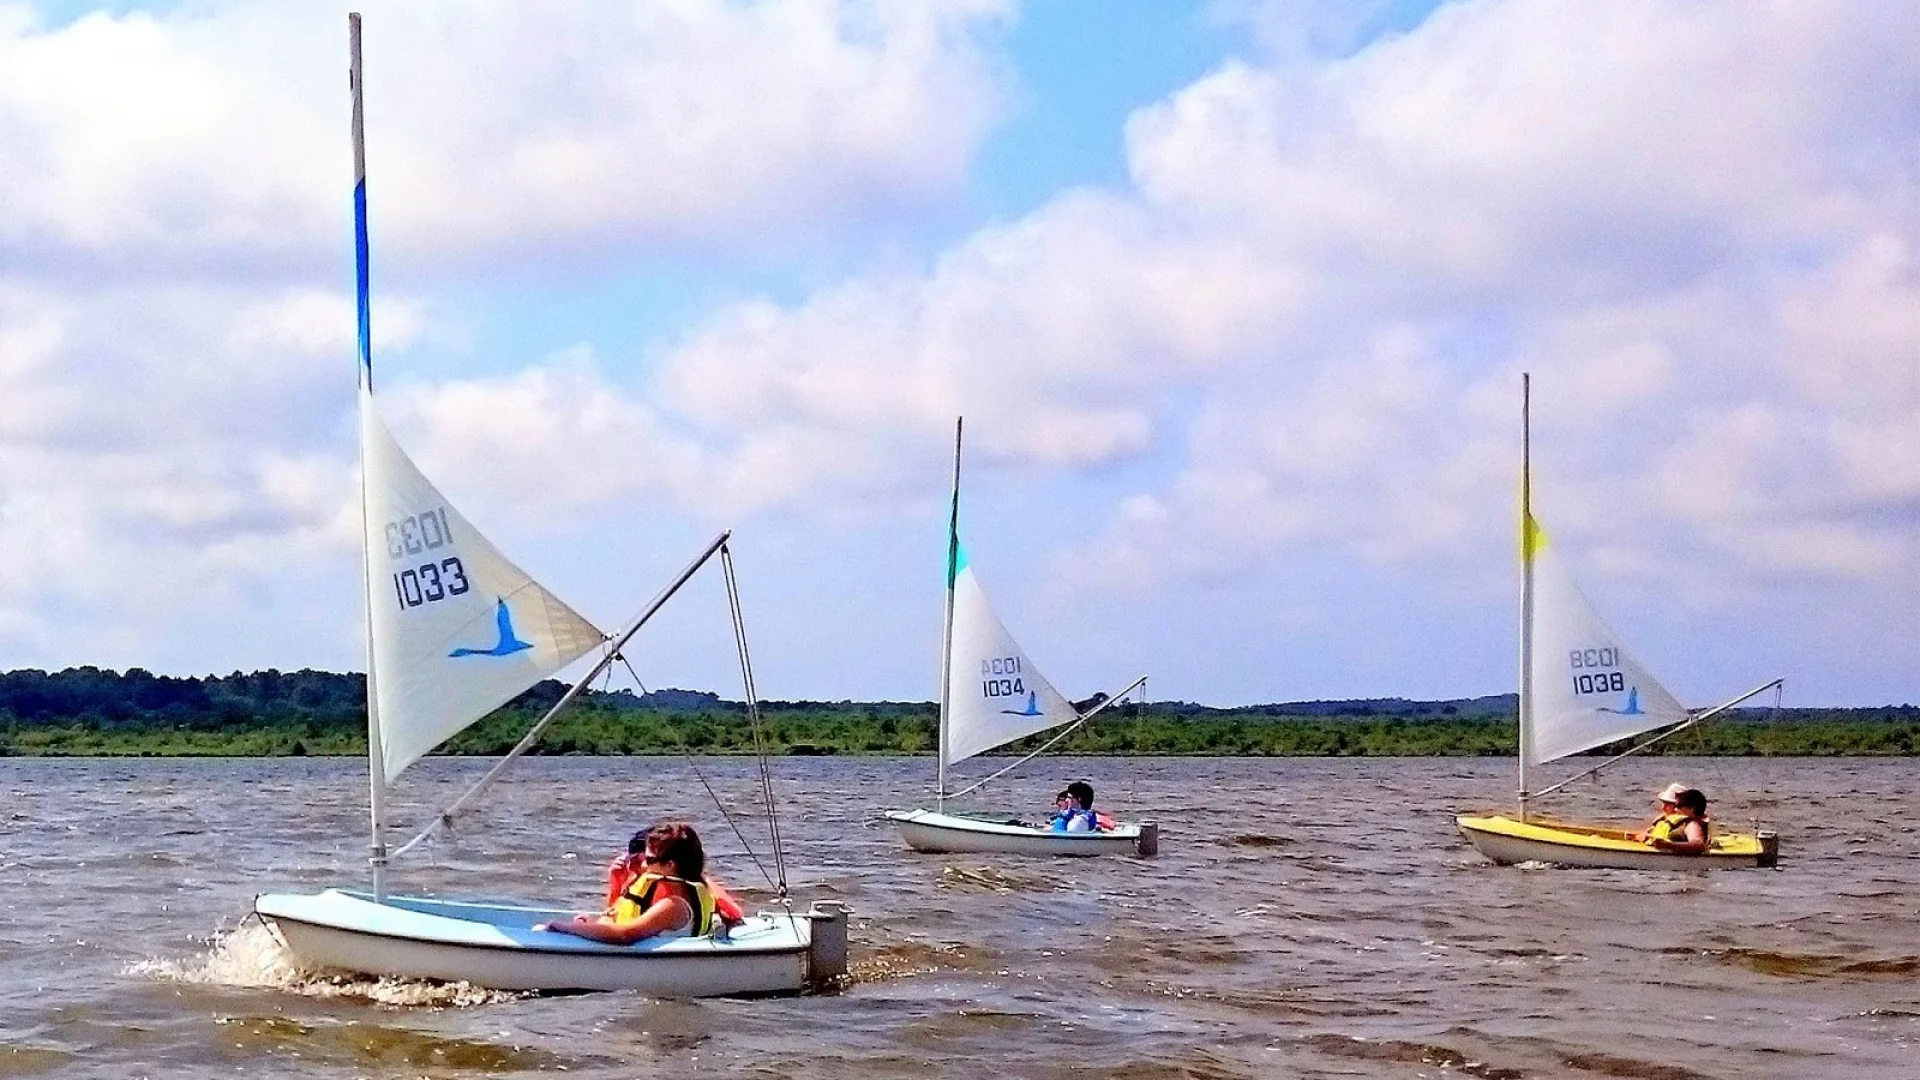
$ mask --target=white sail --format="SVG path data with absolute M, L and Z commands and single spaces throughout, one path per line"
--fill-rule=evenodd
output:
M 371 664 L 375 703 L 372 726 L 382 749 L 385 780 L 390 783 L 409 765 L 448 738 L 601 643 L 605 635 L 510 562 L 461 516 L 421 473 L 393 439 L 368 392 L 361 393 L 362 467 L 364 471 Z
M 962 552 L 958 554 L 955 568 L 949 692 L 947 715 L 947 764 L 955 763 L 1019 738 L 1071 722 L 1079 717 L 1075 708 L 1058 693 L 1031 662 L 991 610 L 984 592 Z
M 1544 763 L 1644 732 L 1686 721 L 1689 712 L 1624 648 L 1618 635 L 1597 615 L 1547 541 L 1537 522 L 1531 522 L 1530 542 L 1522 556 L 1531 560 L 1533 569 L 1533 613 L 1531 661 L 1532 764 Z

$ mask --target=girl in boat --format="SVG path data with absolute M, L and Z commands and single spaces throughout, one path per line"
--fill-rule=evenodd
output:
M 1711 825 L 1707 815 L 1707 801 L 1703 793 L 1696 789 L 1686 789 L 1678 794 L 1675 800 L 1676 814 L 1665 816 L 1648 831 L 1646 842 L 1657 849 L 1675 854 L 1692 855 L 1705 853 L 1711 845 L 1710 832 Z
M 1677 800 L 1679 795 L 1688 789 L 1683 783 L 1673 782 L 1668 785 L 1654 797 L 1657 808 L 1655 815 L 1639 830 L 1630 834 L 1630 838 L 1637 841 L 1645 842 L 1655 828 L 1677 812 Z
M 661 823 L 633 835 L 626 858 L 616 860 L 609 869 L 608 906 L 599 914 L 583 914 L 564 922 L 539 924 L 535 929 L 568 934 L 611 944 L 627 944 L 653 937 L 706 936 L 725 923 L 742 921 L 744 913 L 735 901 L 706 877 L 704 849 L 693 827 L 678 823 Z
M 1632 837 L 1657 849 L 1676 854 L 1700 854 L 1709 850 L 1711 825 L 1707 815 L 1707 800 L 1702 792 L 1674 782 L 1657 795 L 1661 813 L 1642 831 Z

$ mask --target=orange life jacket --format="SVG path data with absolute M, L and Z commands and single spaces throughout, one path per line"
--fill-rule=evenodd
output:
M 629 868 L 625 859 L 617 859 L 609 866 L 606 893 L 603 907 L 609 914 L 621 898 L 641 875 L 641 871 Z M 730 923 L 744 922 L 746 917 L 745 909 L 732 894 L 716 881 L 709 876 L 703 880 L 712 897 L 714 911 Z

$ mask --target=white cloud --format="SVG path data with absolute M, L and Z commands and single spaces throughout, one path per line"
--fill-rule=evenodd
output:
M 1920 91 L 1919 13 L 1888 7 L 1590 5 L 1572 9 L 1499 2 L 1443 6 L 1421 27 L 1337 61 L 1266 68 L 1235 60 L 1129 121 L 1132 192 L 1069 191 L 1024 219 L 970 236 L 923 276 L 853 280 L 794 305 L 746 304 L 712 318 L 666 364 L 662 400 L 742 443 L 780 429 L 791 502 L 833 494 L 825 475 L 851 467 L 874 489 L 925 487 L 950 412 L 981 416 L 980 458 L 1046 469 L 1099 469 L 1153 456 L 1180 462 L 1168 481 L 1121 501 L 1109 532 L 1067 562 L 1085 585 L 1228 578 L 1300 552 L 1320 551 L 1449 580 L 1504 582 L 1511 548 L 1520 369 L 1536 372 L 1537 503 L 1573 549 L 1592 548 L 1594 573 L 1657 581 L 1724 577 L 1744 604 L 1781 578 L 1830 583 L 1829 604 L 1859 599 L 1844 583 L 1914 580 L 1912 468 L 1873 458 L 1905 447 L 1920 340 L 1913 257 L 1920 199 L 1909 167 L 1920 132 L 1904 102 Z M 1075 431 L 1128 433 L 1113 441 L 1067 439 Z
M 922 270 L 860 273 L 791 302 L 751 299 L 705 315 L 639 370 L 597 343 L 500 375 L 387 387 L 400 438 L 442 483 L 529 523 L 642 499 L 697 518 L 755 512 L 803 519 L 908 511 L 939 495 L 953 414 L 969 417 L 969 464 L 1104 491 L 1103 524 L 1040 544 L 1079 592 L 1241 584 L 1296 560 L 1402 583 L 1419 599 L 1503 605 L 1513 543 L 1519 371 L 1535 372 L 1536 505 L 1596 594 L 1723 617 L 1783 593 L 1819 628 L 1851 610 L 1878 612 L 1919 577 L 1920 186 L 1916 181 L 1919 12 L 1896 6 L 1544 5 L 1498 0 L 1444 5 L 1419 27 L 1335 59 L 1231 60 L 1127 123 L 1128 187 L 1066 190 L 1032 213 L 967 235 Z M 1 465 L 20 486 L 0 507 L 0 543 L 32 572 L 89 582 L 88 569 L 25 550 L 34 523 L 77 514 L 81 551 L 113 551 L 115 530 L 182 546 L 219 536 L 182 574 L 208 586 L 240 580 L 255 530 L 338 545 L 338 469 L 310 417 L 337 413 L 346 302 L 278 269 L 337 256 L 343 224 L 342 101 L 336 12 L 272 7 L 86 19 L 57 32 L 0 29 L 0 128 L 26 133 L 0 180 L 23 197 L 0 206 L 0 268 L 44 253 L 93 273 L 107 256 L 141 274 L 171 259 L 185 278 L 79 301 L 45 283 L 0 290 L 1 430 L 39 450 Z M 535 250 L 562 275 L 640 240 L 775 245 L 953 188 L 996 115 L 1004 76 L 986 42 L 1006 18 L 998 3 L 732 6 L 692 2 L 601 12 L 414 7 L 368 25 L 377 248 L 412 268 Z M 396 343 L 444 332 L 433 303 L 383 301 Z M 1306 620 L 1343 603 L 1338 575 L 1281 604 Z M 156 87 L 126 124 L 100 102 L 124 76 Z M 190 284 L 209 265 L 253 268 L 247 288 Z
M 383 408 L 413 457 L 450 492 L 469 491 L 492 513 L 533 522 L 651 490 L 687 506 L 713 494 L 702 485 L 703 463 L 695 446 L 667 431 L 658 415 L 605 379 L 590 348 L 576 347 L 516 374 L 427 384 L 403 383 L 382 393 Z
M 160 663 L 205 656 L 168 629 L 238 610 L 297 623 L 293 636 L 310 645 L 313 620 L 346 615 L 336 587 L 296 612 L 274 605 L 343 571 L 356 542 L 351 509 L 352 297 L 324 286 L 344 277 L 350 183 L 345 7 L 319 0 L 261 6 L 219 2 L 46 22 L 29 5 L 0 8 L 0 357 L 0 626 L 16 629 L 25 654 Z M 375 353 L 385 358 L 417 345 L 463 348 L 475 317 L 459 292 L 484 282 L 592 273 L 646 243 L 716 248 L 752 262 L 957 197 L 978 145 L 997 121 L 1006 82 L 995 40 L 1010 17 L 1003 0 L 775 0 L 759 4 L 682 0 L 665 4 L 413 4 L 369 12 L 366 30 L 369 147 L 376 265 Z M 587 358 L 560 358 L 501 376 L 406 386 L 387 396 L 424 459 L 516 521 L 538 520 L 643 489 L 683 508 L 752 495 L 769 477 L 747 465 L 712 464 Z
M 1001 108 L 1003 76 L 987 40 L 1007 17 L 1003 0 L 783 0 L 747 6 L 708 0 L 663 4 L 406 4 L 370 13 L 366 26 L 370 198 L 379 253 L 390 265 L 514 260 L 545 251 L 544 262 L 619 258 L 641 242 L 696 241 L 762 246 L 954 193 Z M 299 273 L 333 270 L 342 244 L 349 186 L 345 20 L 339 4 L 308 0 L 296 3 L 188 5 L 167 13 L 91 14 L 56 29 L 39 25 L 29 8 L 0 7 L 0 129 L 10 150 L 0 166 L 0 267 L 63 264 L 76 276 Z
M 310 291 L 190 286 L 102 286 L 80 301 L 40 286 L 0 286 L 0 606 L 16 654 L 30 660 L 53 656 L 103 662 L 182 662 L 196 646 L 170 633 L 183 619 L 252 617 L 267 609 L 261 598 L 330 566 L 344 566 L 357 536 L 343 512 L 350 505 L 354 473 L 340 453 L 348 429 L 329 425 L 352 386 L 350 300 Z M 415 305 L 397 296 L 376 328 L 376 340 L 396 348 L 421 331 Z

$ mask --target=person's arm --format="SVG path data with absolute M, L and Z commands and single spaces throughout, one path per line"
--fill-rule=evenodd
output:
M 635 860 L 634 855 L 623 855 L 615 858 L 608 866 L 606 895 L 603 907 L 603 912 L 610 912 L 636 873 Z
M 689 924 L 693 916 L 689 904 L 680 896 L 666 896 L 658 900 L 639 916 L 630 920 L 618 921 L 599 916 L 581 915 L 564 922 L 537 924 L 534 929 L 566 934 L 608 944 L 627 945 Z
M 1651 831 L 1664 815 L 1657 814 L 1644 824 L 1640 830 L 1628 833 L 1628 839 L 1639 842 L 1649 842 Z

